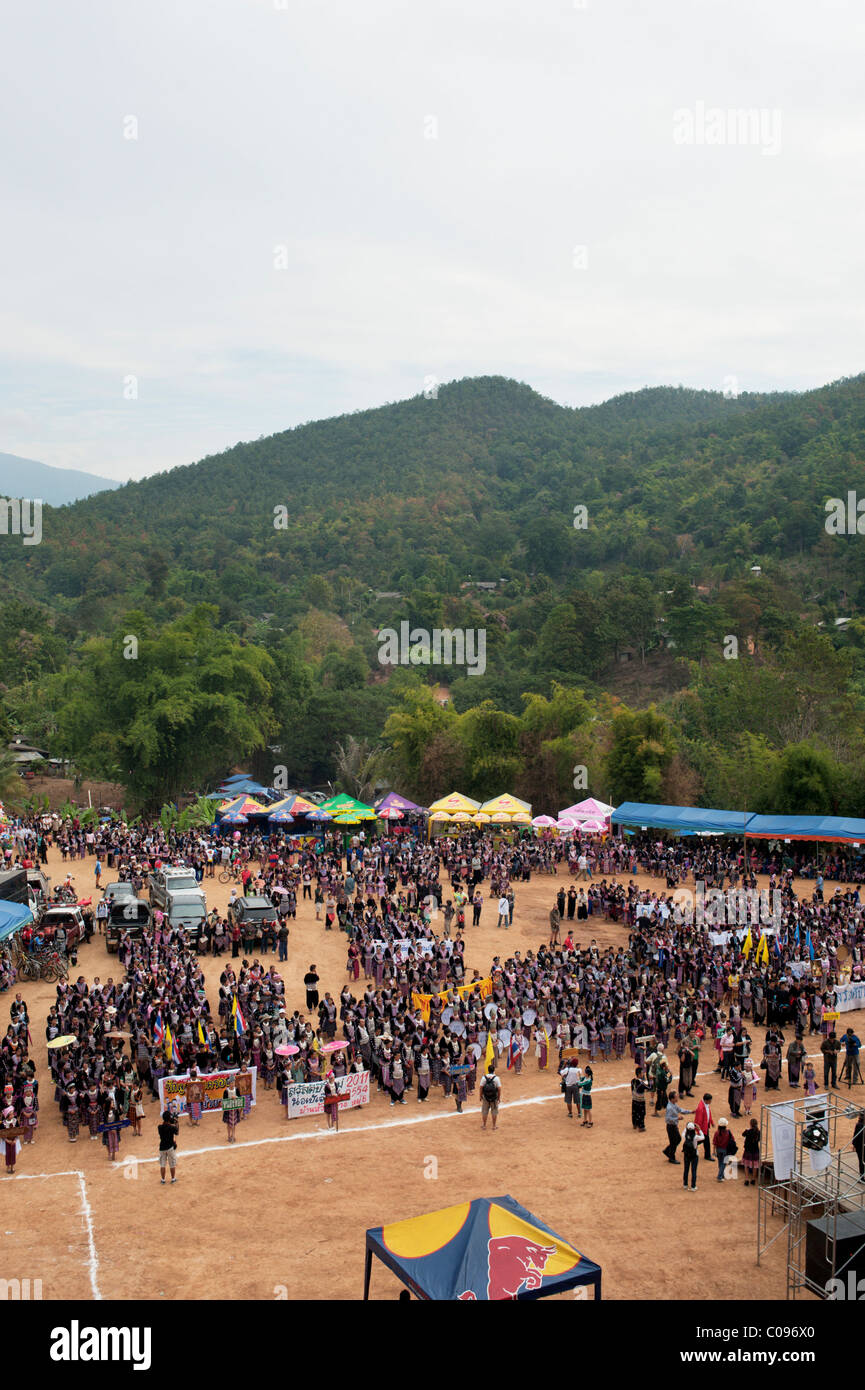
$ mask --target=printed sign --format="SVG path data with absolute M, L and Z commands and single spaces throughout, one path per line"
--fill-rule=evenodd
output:
M 223 1093 L 231 1079 L 235 1079 L 239 1093 L 244 1079 L 238 1075 L 238 1069 L 227 1069 L 223 1071 L 203 1074 L 198 1078 L 203 1088 L 202 1112 L 222 1112 Z M 188 1113 L 188 1098 L 187 1085 L 191 1078 L 187 1072 L 181 1075 L 160 1078 L 158 1082 L 160 1109 L 165 1109 L 170 1104 L 177 1115 Z M 251 1067 L 248 1072 L 252 1106 L 256 1104 L 256 1088 L 257 1068 Z
M 375 950 L 384 953 L 385 949 L 389 947 L 392 959 L 406 960 L 412 950 L 417 958 L 418 955 L 428 959 L 432 957 L 436 943 L 425 938 L 398 938 L 389 943 L 379 940 L 375 940 L 371 943 Z
M 835 990 L 838 1012 L 844 1012 L 865 1008 L 865 981 L 858 981 L 842 986 L 838 986 Z
M 324 1113 L 325 1087 L 324 1079 L 316 1082 L 291 1084 L 287 1087 L 288 1107 L 288 1119 Z M 339 1100 L 338 1109 L 343 1110 L 360 1106 L 369 1103 L 369 1092 L 370 1072 L 355 1072 L 334 1080 Z

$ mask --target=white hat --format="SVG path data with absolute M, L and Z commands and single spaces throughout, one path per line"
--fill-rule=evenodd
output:
M 728 1127 L 728 1122 L 726 1118 L 719 1118 L 718 1123 L 719 1127 Z

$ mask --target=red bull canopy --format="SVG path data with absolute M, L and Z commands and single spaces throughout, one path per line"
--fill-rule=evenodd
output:
M 496 1198 L 481 1198 L 407 1220 L 367 1230 L 364 1299 L 368 1299 L 373 1255 L 377 1256 L 421 1300 L 489 1301 L 538 1299 L 592 1283 L 596 1300 L 601 1298 L 601 1268 L 508 1195 Z

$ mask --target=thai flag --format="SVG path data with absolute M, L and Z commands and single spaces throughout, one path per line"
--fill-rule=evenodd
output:
M 516 1036 L 512 1035 L 508 1048 L 507 1059 L 506 1063 L 507 1069 L 511 1069 L 515 1064 L 516 1059 L 521 1053 L 521 1046 Z
M 157 1046 L 161 1047 L 165 1038 L 165 1028 L 160 1013 L 157 1014 L 153 1027 L 153 1032 L 154 1040 Z
M 238 1002 L 236 994 L 233 998 L 232 1015 L 235 1031 L 238 1036 L 243 1036 L 246 1030 L 246 1025 Z

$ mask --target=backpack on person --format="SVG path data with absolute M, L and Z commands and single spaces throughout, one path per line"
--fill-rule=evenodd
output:
M 498 1098 L 498 1088 L 495 1078 L 487 1075 L 483 1080 L 481 1088 L 481 1098 L 489 1103 L 495 1103 Z
M 738 1143 L 731 1132 L 729 1135 L 726 1151 L 727 1157 L 735 1156 L 738 1151 Z

